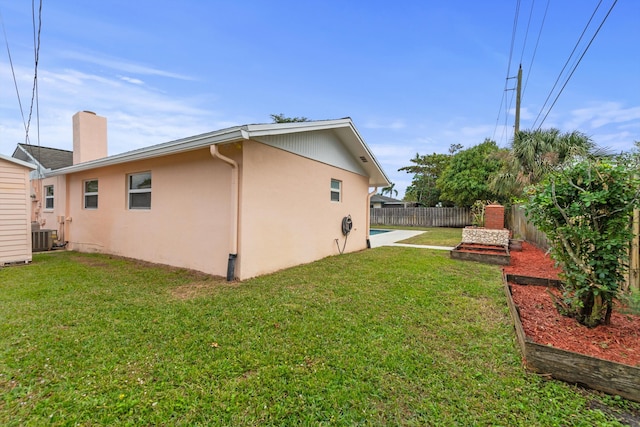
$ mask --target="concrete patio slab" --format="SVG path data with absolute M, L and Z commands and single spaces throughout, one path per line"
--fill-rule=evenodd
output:
M 392 230 L 390 231 L 370 236 L 370 242 L 372 248 L 384 246 L 395 246 L 410 247 L 431 249 L 444 250 L 451 250 L 454 248 L 452 247 L 421 245 L 417 245 L 398 243 L 398 242 L 423 233 L 425 231 L 407 230 Z

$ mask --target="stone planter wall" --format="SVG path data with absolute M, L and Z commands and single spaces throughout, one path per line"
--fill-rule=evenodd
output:
M 509 245 L 509 229 L 491 229 L 472 227 L 467 227 L 462 230 L 462 243 L 474 243 L 490 245 L 507 246 Z

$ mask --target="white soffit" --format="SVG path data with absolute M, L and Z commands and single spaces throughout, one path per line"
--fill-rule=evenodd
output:
M 334 132 L 327 130 L 276 135 L 267 135 L 251 138 L 262 143 L 277 148 L 311 159 L 365 176 L 367 176 L 366 172 L 359 162 L 346 148 Z

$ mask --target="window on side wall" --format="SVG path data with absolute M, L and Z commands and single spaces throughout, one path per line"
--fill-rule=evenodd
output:
M 54 186 L 52 185 L 47 185 L 49 186 L 44 186 L 45 202 L 45 209 L 51 210 L 54 209 Z
M 152 185 L 151 172 L 143 172 L 141 173 L 131 174 L 127 176 L 128 188 L 128 209 L 136 210 L 141 209 L 151 209 L 151 197 Z
M 339 202 L 341 201 L 341 197 L 342 181 L 337 180 L 335 179 L 331 179 L 331 187 L 330 200 L 333 202 Z
M 88 180 L 84 182 L 84 209 L 98 209 L 98 180 Z

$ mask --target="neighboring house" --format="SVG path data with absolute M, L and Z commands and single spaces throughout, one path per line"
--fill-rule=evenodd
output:
M 44 147 L 37 145 L 24 144 L 20 143 L 15 149 L 12 157 L 33 164 L 36 168 L 31 175 L 32 179 L 37 178 L 41 178 L 46 173 L 54 170 L 73 165 L 73 152 L 71 151 L 54 148 Z
M 21 160 L 0 155 L 0 265 L 15 263 L 29 263 L 32 259 L 31 224 L 31 195 L 29 179 L 29 175 L 34 166 Z
M 106 119 L 89 112 L 80 112 L 73 116 L 74 142 L 73 165 L 47 172 L 41 181 L 43 202 L 42 220 L 50 224 L 60 224 L 59 233 L 72 250 L 107 253 L 196 270 L 233 279 L 245 279 L 343 252 L 358 251 L 367 248 L 369 216 L 369 188 L 389 186 L 389 180 L 350 119 L 237 126 L 107 157 Z M 347 237 L 341 232 L 344 217 L 350 217 L 353 227 Z
M 42 185 L 42 180 L 48 172 L 73 165 L 73 152 L 66 150 L 27 144 L 18 144 L 12 155 L 13 158 L 32 164 L 35 169 L 30 173 L 32 201 L 31 214 L 31 221 L 36 222 L 42 227 L 49 227 L 55 229 L 58 227 L 57 223 L 53 223 L 47 224 L 47 220 L 43 215 L 43 211 L 50 213 L 54 211 L 54 189 L 57 187 L 62 188 L 58 184 L 58 179 L 50 180 L 46 187 Z
M 401 201 L 396 199 L 379 194 L 374 194 L 376 195 L 371 196 L 370 203 L 370 208 L 402 208 L 407 207 L 414 206 L 414 203 Z

